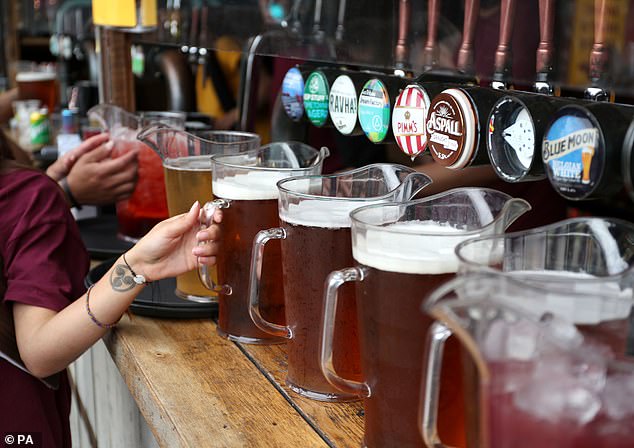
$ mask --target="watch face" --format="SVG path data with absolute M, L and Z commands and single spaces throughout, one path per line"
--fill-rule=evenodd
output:
M 490 158 L 498 174 L 504 179 L 510 181 L 517 181 L 524 177 L 529 171 L 533 163 L 536 148 L 534 123 L 530 112 L 522 102 L 514 97 L 509 96 L 502 98 L 493 108 L 489 120 L 487 144 Z

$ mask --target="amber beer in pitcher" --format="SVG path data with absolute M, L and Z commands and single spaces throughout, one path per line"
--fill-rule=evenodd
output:
M 412 231 L 442 235 L 435 241 L 431 235 L 425 236 L 424 251 L 420 260 L 394 258 L 394 252 L 406 246 L 413 247 L 411 241 L 396 234 L 371 240 L 369 234 L 366 248 L 355 250 L 355 260 L 364 273 L 364 281 L 357 283 L 357 304 L 359 320 L 363 323 L 360 329 L 360 341 L 365 362 L 362 368 L 368 380 L 377 379 L 373 382 L 372 393 L 377 399 L 367 398 L 365 407 L 366 427 L 365 440 L 367 447 L 402 446 L 423 446 L 415 417 L 419 404 L 419 379 L 422 374 L 422 357 L 425 340 L 424 330 L 431 325 L 432 319 L 420 313 L 421 298 L 455 276 L 458 265 L 450 259 L 443 261 L 443 255 L 453 258 L 453 247 L 464 238 L 458 229 L 434 224 L 414 226 L 408 224 L 402 225 Z M 438 431 L 451 446 L 466 447 L 465 414 L 465 395 L 460 347 L 453 338 L 446 343 L 440 392 L 440 418 Z M 385 230 L 396 230 L 400 224 L 393 224 Z M 404 412 L 393 412 L 397 409 Z
M 252 249 L 254 241 L 261 230 L 278 225 L 278 194 L 277 182 L 288 177 L 320 173 L 324 159 L 329 153 L 326 147 L 319 150 L 299 142 L 276 142 L 263 146 L 258 150 L 235 155 L 213 157 L 211 161 L 213 189 L 216 200 L 204 206 L 205 214 L 204 225 L 209 225 L 209 217 L 214 208 L 223 208 L 223 219 L 220 226 L 222 233 L 219 242 L 221 246 L 217 259 L 219 286 L 207 280 L 206 268 L 200 265 L 201 278 L 206 285 L 218 291 L 219 315 L 217 329 L 218 334 L 236 342 L 255 344 L 267 344 L 285 342 L 284 338 L 263 331 L 252 322 L 250 315 L 250 292 Z M 266 265 L 258 277 L 262 317 L 268 319 L 275 325 L 281 326 L 285 325 L 284 304 L 284 292 L 279 241 L 274 241 L 270 250 L 264 254 Z
M 194 156 L 167 160 L 163 163 L 166 193 L 169 216 L 175 216 L 179 214 L 188 212 L 192 205 L 196 200 L 202 205 L 213 198 L 212 187 L 212 179 L 209 156 Z M 193 270 L 176 277 L 176 290 L 182 295 L 192 297 L 205 297 L 209 295 L 209 291 L 199 280 L 197 271 Z M 216 279 L 216 268 L 212 267 L 212 276 Z
M 353 256 L 356 266 L 331 273 L 328 278 L 322 326 L 323 332 L 320 358 L 323 373 L 333 385 L 348 393 L 360 393 L 364 396 L 365 422 L 364 446 L 371 448 L 394 447 L 425 447 L 419 429 L 418 416 L 425 338 L 432 320 L 420 312 L 421 303 L 428 293 L 455 276 L 459 265 L 453 250 L 458 243 L 483 233 L 501 231 L 527 208 L 526 203 L 494 190 L 465 188 L 453 190 L 424 199 L 396 204 L 375 205 L 357 209 L 351 213 L 351 231 Z M 463 365 L 461 347 L 450 339 L 445 346 L 445 355 L 441 379 L 438 432 L 449 445 L 459 447 L 467 446 L 468 424 L 476 418 L 469 408 L 476 400 L 469 372 L 470 365 Z M 352 381 L 339 373 L 331 361 L 333 310 L 344 305 L 337 292 L 340 285 L 355 280 L 361 356 L 364 383 Z
M 324 280 L 333 269 L 340 269 L 353 263 L 348 213 L 357 205 L 346 203 L 327 203 L 316 201 L 307 201 L 299 203 L 296 209 L 290 208 L 286 214 L 280 216 L 280 222 L 286 233 L 286 238 L 282 240 L 282 253 L 286 295 L 289 299 L 286 305 L 287 320 L 299 329 L 287 350 L 288 358 L 287 384 L 298 393 L 304 393 L 311 397 L 309 390 L 314 392 L 314 397 L 335 395 L 337 391 L 326 381 L 320 368 L 318 356 L 320 333 L 317 321 L 322 309 Z M 356 312 L 355 291 L 351 284 L 340 291 L 344 298 L 337 312 L 335 340 L 340 342 L 334 347 L 334 364 L 347 377 L 361 380 L 361 374 Z
M 243 175 L 214 180 L 214 192 L 217 199 L 226 201 L 231 205 L 223 210 L 221 248 L 217 257 L 218 279 L 221 284 L 231 285 L 231 295 L 220 294 L 217 332 L 221 335 L 235 341 L 250 343 L 275 342 L 284 342 L 281 339 L 277 341 L 254 325 L 249 316 L 248 305 L 249 267 L 251 259 L 251 249 L 254 237 L 260 230 L 278 225 L 278 194 L 276 182 L 284 177 L 277 172 L 259 172 L 253 171 Z M 281 263 L 281 250 L 279 241 L 273 241 L 269 250 L 265 253 L 261 289 L 261 312 L 268 320 L 281 325 L 285 324 L 284 303 L 284 292 Z
M 346 401 L 359 399 L 359 395 L 343 393 L 328 382 L 321 371 L 319 360 L 320 333 L 318 328 L 324 300 L 323 290 L 325 278 L 333 269 L 344 267 L 352 262 L 349 213 L 360 206 L 376 203 L 409 199 L 431 181 L 428 177 L 407 167 L 393 164 L 372 164 L 358 169 L 327 176 L 306 176 L 286 179 L 278 183 L 280 227 L 261 231 L 254 242 L 250 294 L 250 313 L 254 323 L 265 331 L 287 339 L 288 369 L 286 383 L 294 392 L 309 398 L 322 401 Z M 274 325 L 262 317 L 258 297 L 258 269 L 262 267 L 261 257 L 266 251 L 263 245 L 272 239 L 283 239 L 281 245 L 287 326 Z M 354 288 L 343 288 L 346 300 L 333 316 L 336 325 L 337 339 L 332 348 L 335 366 L 357 381 L 361 376 Z
M 211 156 L 234 154 L 260 148 L 260 138 L 257 134 L 234 131 L 205 131 L 192 134 L 176 128 L 170 121 L 166 123 L 162 113 L 145 113 L 144 117 L 158 120 L 158 122 L 142 129 L 138 135 L 139 139 L 154 150 L 163 167 L 162 171 L 167 202 L 167 213 L 172 216 L 187 212 L 195 201 L 204 204 L 213 199 L 212 182 Z M 183 299 L 201 303 L 213 303 L 217 301 L 217 292 L 211 291 L 200 281 L 197 270 L 193 270 L 176 277 L 175 295 Z M 209 277 L 217 281 L 217 267 L 208 268 Z

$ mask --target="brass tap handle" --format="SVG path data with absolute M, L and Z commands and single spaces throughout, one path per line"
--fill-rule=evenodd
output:
M 494 81 L 502 83 L 504 88 L 509 80 L 511 68 L 511 46 L 512 28 L 514 20 L 515 10 L 515 0 L 501 0 L 499 40 L 495 55 L 494 70 Z
M 457 68 L 464 73 L 473 73 L 475 69 L 474 64 L 474 42 L 476 26 L 479 14 L 480 0 L 465 0 L 464 22 L 463 29 L 463 36 L 461 45 L 458 51 L 457 62 Z
M 400 0 L 399 6 L 398 36 L 395 48 L 395 64 L 397 68 L 402 68 L 407 64 L 409 53 L 408 55 L 407 39 L 409 32 L 409 22 L 411 6 L 409 0 Z
M 428 5 L 428 14 L 427 39 L 423 51 L 423 62 L 425 70 L 428 70 L 434 67 L 438 64 L 437 31 L 440 12 L 440 0 L 429 0 Z
M 540 40 L 536 56 L 536 73 L 545 75 L 543 81 L 547 81 L 549 76 L 553 69 L 553 44 L 555 9 L 555 0 L 539 0 L 540 34 Z
M 594 41 L 590 56 L 589 71 L 590 78 L 593 83 L 599 82 L 604 76 L 606 72 L 608 63 L 608 54 L 605 40 L 606 36 L 607 20 L 606 21 L 608 0 L 595 0 L 595 6 Z

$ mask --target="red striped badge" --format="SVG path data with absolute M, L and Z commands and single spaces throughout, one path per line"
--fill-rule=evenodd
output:
M 400 94 L 396 100 L 392 116 L 392 127 L 396 142 L 401 150 L 413 158 L 425 150 L 427 142 L 426 131 L 426 120 L 427 112 L 430 102 L 427 92 L 419 85 L 413 84 L 406 87 Z

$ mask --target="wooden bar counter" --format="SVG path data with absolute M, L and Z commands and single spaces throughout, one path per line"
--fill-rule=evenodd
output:
M 170 320 L 133 316 L 131 320 L 126 318 L 104 338 L 105 345 L 159 445 L 166 447 L 360 447 L 363 434 L 363 410 L 361 402 L 349 403 L 321 403 L 301 397 L 289 390 L 284 383 L 286 360 L 284 345 L 257 346 L 234 343 L 218 336 L 213 320 Z

